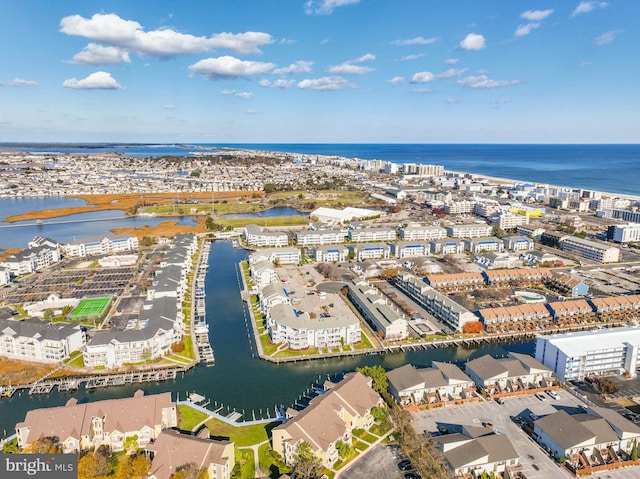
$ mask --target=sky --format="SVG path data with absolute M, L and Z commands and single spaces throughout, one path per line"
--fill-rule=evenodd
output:
M 103 1 L 0 0 L 0 142 L 304 143 L 639 143 L 640 69 L 637 52 L 640 41 L 640 2 L 633 0 L 588 1 L 436 0 L 205 0 Z

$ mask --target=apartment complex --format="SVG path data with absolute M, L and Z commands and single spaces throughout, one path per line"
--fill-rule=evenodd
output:
M 257 225 L 253 224 L 250 224 L 245 226 L 243 233 L 246 243 L 250 246 L 266 247 L 270 246 L 277 247 L 283 247 L 288 245 L 288 234 L 281 232 L 276 232 L 268 231 Z
M 407 321 L 403 313 L 395 308 L 386 297 L 377 288 L 362 280 L 354 279 L 348 286 L 348 297 L 353 303 L 363 316 L 367 322 L 387 340 L 402 340 L 408 338 L 408 332 Z
M 138 251 L 138 240 L 136 236 L 114 235 L 82 239 L 65 244 L 61 246 L 63 253 L 70 257 L 77 257 L 82 258 L 133 252 Z

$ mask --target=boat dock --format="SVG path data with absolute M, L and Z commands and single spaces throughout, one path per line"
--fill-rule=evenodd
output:
M 212 348 L 209 339 L 209 328 L 206 319 L 206 301 L 205 282 L 208 265 L 211 243 L 205 239 L 202 244 L 201 251 L 196 269 L 193 283 L 192 330 L 192 338 L 197 351 L 197 358 L 207 364 L 213 364 L 215 360 Z

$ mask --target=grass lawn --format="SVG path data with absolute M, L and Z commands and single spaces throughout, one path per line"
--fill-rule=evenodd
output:
M 200 423 L 204 420 L 210 416 L 189 406 L 182 404 L 178 404 L 177 408 L 179 416 L 179 422 L 178 427 L 183 430 L 188 431 L 192 431 L 194 427 Z
M 363 329 L 361 336 L 361 340 L 360 342 L 353 345 L 354 349 L 357 350 L 370 349 L 374 347 L 369 338 L 366 332 Z
M 224 227 L 239 228 L 243 227 L 249 224 L 258 224 L 261 226 L 281 227 L 288 226 L 299 226 L 308 224 L 309 220 L 308 218 L 298 215 L 292 216 L 270 217 L 247 218 L 223 219 L 217 219 L 216 223 Z
M 272 450 L 270 444 L 262 444 L 259 448 L 258 454 L 259 458 L 259 467 L 262 472 L 271 476 L 269 477 L 278 477 L 283 474 L 291 472 L 291 468 L 285 465 L 283 459 L 276 453 Z
M 76 352 L 71 353 L 70 357 L 67 361 L 67 365 L 71 367 L 75 367 L 79 368 L 84 367 L 84 359 L 83 355 L 80 351 L 76 351 Z
M 231 477 L 233 479 L 255 479 L 255 468 L 253 451 L 248 449 L 241 450 L 236 448 L 235 455 L 236 466 L 233 469 Z
M 206 424 L 210 432 L 212 437 L 223 438 L 227 438 L 235 443 L 236 447 L 248 446 L 258 444 L 268 440 L 270 431 L 279 424 L 277 422 L 244 426 L 233 426 L 212 417 Z
M 362 451 L 366 450 L 369 446 L 369 444 L 367 444 L 361 441 L 357 441 L 354 446 L 356 450 L 361 451 Z

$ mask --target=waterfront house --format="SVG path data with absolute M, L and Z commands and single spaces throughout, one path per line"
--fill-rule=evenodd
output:
M 308 407 L 287 422 L 272 430 L 272 446 L 274 451 L 282 455 L 287 465 L 293 465 L 297 451 L 303 442 L 309 443 L 312 451 L 325 467 L 332 467 L 339 459 L 337 447 L 338 440 L 351 445 L 353 429 L 369 430 L 374 422 L 371 412 L 372 407 L 384 407 L 384 402 L 380 396 L 371 386 L 373 380 L 356 372 L 345 375 L 344 379 L 323 394 L 312 399 Z
M 170 479 L 172 475 L 184 468 L 189 466 L 204 471 L 207 479 L 229 479 L 235 465 L 235 444 L 227 440 L 213 440 L 208 438 L 209 431 L 205 428 L 197 437 L 181 433 L 175 430 L 163 430 L 154 441 L 148 444 L 145 449 L 151 460 L 148 479 Z
M 165 393 L 146 396 L 142 390 L 138 390 L 131 398 L 113 399 L 79 404 L 75 398 L 70 399 L 65 406 L 39 409 L 28 411 L 24 420 L 16 425 L 16 434 L 19 448 L 23 449 L 33 442 L 46 437 L 57 437 L 64 453 L 76 453 L 92 448 L 107 446 L 113 451 L 122 451 L 127 440 L 132 441 L 138 447 L 144 447 L 153 440 L 165 429 L 177 427 L 177 414 L 176 405 L 171 400 L 171 393 Z
M 45 245 L 28 248 L 17 253 L 11 255 L 4 260 L 0 265 L 8 270 L 11 276 L 18 276 L 37 271 L 39 271 L 60 261 L 61 257 L 57 248 Z
M 251 263 L 250 266 L 250 272 L 252 280 L 253 280 L 259 289 L 273 282 L 278 281 L 278 277 L 275 269 L 272 263 L 268 261 L 262 261 Z
M 82 258 L 137 251 L 139 246 L 137 237 L 133 236 L 117 235 L 109 235 L 92 238 L 87 238 L 80 240 L 75 240 L 69 243 L 62 245 L 62 250 L 68 257 L 78 257 Z
M 276 232 L 268 231 L 254 224 L 250 224 L 245 227 L 243 233 L 246 243 L 250 246 L 254 246 L 263 247 L 267 246 L 280 247 L 288 246 L 288 235 L 283 232 Z
M 258 296 L 260 310 L 265 313 L 278 304 L 290 304 L 290 299 L 287 292 L 280 282 L 276 282 L 265 285 Z

